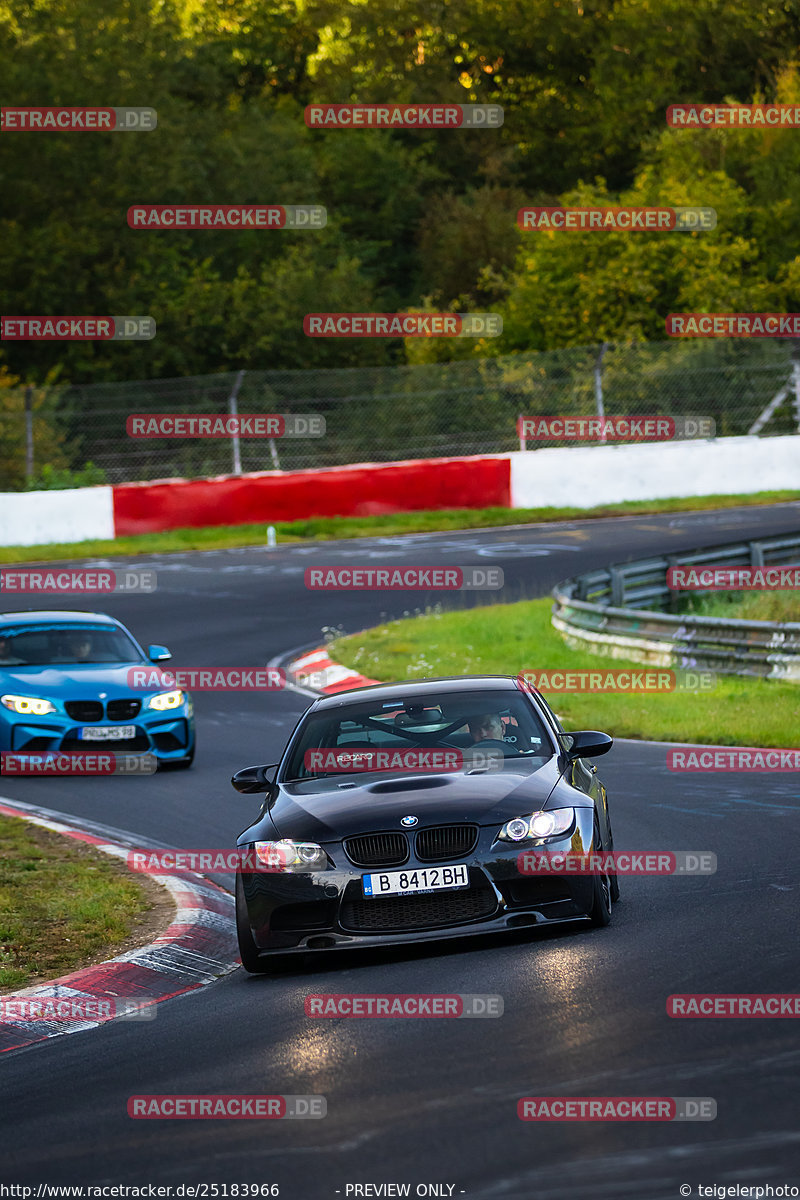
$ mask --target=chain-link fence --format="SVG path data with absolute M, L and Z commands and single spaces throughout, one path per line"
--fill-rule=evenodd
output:
M 443 363 L 374 368 L 230 372 L 208 376 L 75 386 L 0 389 L 0 491 L 49 484 L 61 473 L 80 471 L 90 462 L 103 473 L 89 473 L 81 482 L 118 482 L 280 469 L 317 468 L 355 462 L 507 452 L 519 448 L 516 422 L 519 415 L 594 415 L 601 401 L 606 415 L 708 416 L 715 420 L 717 437 L 747 434 L 766 412 L 761 435 L 800 433 L 800 361 L 792 363 L 792 341 L 768 340 L 706 340 L 627 345 L 590 346 Z M 136 438 L 127 435 L 126 420 L 134 414 L 228 414 L 234 397 L 238 414 L 318 414 L 325 418 L 326 432 L 322 438 L 242 438 L 236 447 L 230 438 Z M 528 443 L 528 447 L 561 444 L 553 439 Z

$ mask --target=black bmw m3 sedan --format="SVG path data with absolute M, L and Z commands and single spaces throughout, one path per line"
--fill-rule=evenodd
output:
M 521 677 L 467 676 L 371 686 L 315 700 L 295 727 L 279 764 L 247 767 L 232 777 L 237 791 L 265 795 L 259 816 L 238 838 L 243 864 L 236 883 L 237 924 L 242 963 L 252 973 L 267 971 L 273 958 L 327 950 L 419 942 L 560 922 L 586 921 L 606 926 L 619 893 L 614 871 L 579 874 L 534 870 L 538 855 L 587 855 L 614 849 L 606 791 L 589 760 L 611 749 L 612 738 L 595 730 L 566 733 L 544 698 Z

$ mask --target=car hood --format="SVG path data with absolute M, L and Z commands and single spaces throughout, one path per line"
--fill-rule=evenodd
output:
M 335 777 L 282 785 L 278 796 L 269 809 L 269 814 L 281 837 L 329 843 L 356 834 L 381 830 L 401 829 L 400 819 L 408 814 L 418 817 L 418 828 L 463 821 L 486 825 L 498 824 L 544 807 L 559 780 L 559 760 L 553 757 L 537 769 L 532 767 L 469 775 L 458 772 L 397 777 L 391 773 L 371 774 L 368 781 L 350 787 L 356 777 Z M 575 793 L 570 787 L 563 803 L 575 803 Z M 585 804 L 591 804 L 589 797 L 584 797 Z
M 143 664 L 135 663 L 115 664 L 23 666 L 0 668 L 0 687 L 4 693 L 41 696 L 45 698 L 78 699 L 98 699 L 101 692 L 110 698 L 133 695 L 142 696 L 166 689 L 153 688 L 141 689 L 131 687 L 128 681 L 128 674 L 131 668 Z

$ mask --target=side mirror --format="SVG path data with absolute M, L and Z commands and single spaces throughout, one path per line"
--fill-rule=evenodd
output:
M 267 777 L 267 773 L 275 769 L 278 764 L 271 764 L 267 765 L 260 765 L 244 768 L 234 774 L 231 780 L 232 786 L 239 792 L 245 794 L 254 794 L 263 793 L 269 790 L 271 782 Z
M 567 758 L 571 761 L 578 758 L 587 757 L 597 757 L 607 752 L 613 746 L 613 739 L 607 734 L 597 731 L 580 731 L 566 735 L 571 739 L 571 744 L 565 751 Z
M 168 661 L 172 659 L 172 655 L 167 647 L 159 645 L 148 645 L 147 655 L 149 660 L 154 663 Z

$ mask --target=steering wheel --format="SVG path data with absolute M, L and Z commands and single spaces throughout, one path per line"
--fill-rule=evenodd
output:
M 485 738 L 487 739 L 481 739 L 476 742 L 472 743 L 472 748 L 488 746 L 500 746 L 505 752 L 506 744 L 502 739 Z

